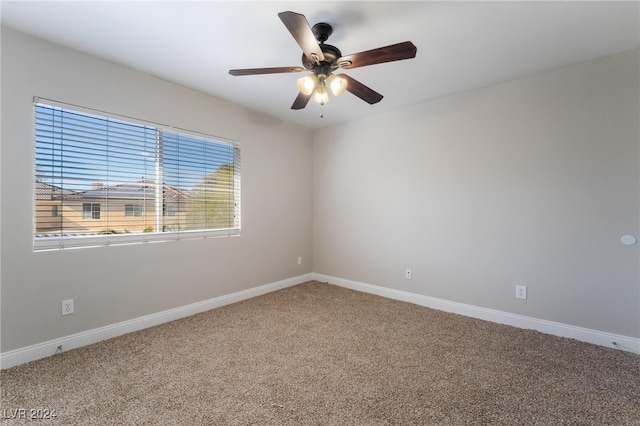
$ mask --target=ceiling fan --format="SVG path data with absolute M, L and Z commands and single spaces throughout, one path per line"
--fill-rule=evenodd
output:
M 345 74 L 332 74 L 339 69 L 349 69 L 388 62 L 414 58 L 417 50 L 415 45 L 409 41 L 404 42 L 344 56 L 337 47 L 325 43 L 333 31 L 332 26 L 326 23 L 318 23 L 311 27 L 304 15 L 289 11 L 277 14 L 292 35 L 303 51 L 302 60 L 302 66 L 245 69 L 229 69 L 229 74 L 236 76 L 311 71 L 308 75 L 297 80 L 297 84 L 300 91 L 291 108 L 297 110 L 305 108 L 310 99 L 322 105 L 329 101 L 327 87 L 336 96 L 342 93 L 346 90 L 370 104 L 374 104 L 383 99 L 382 95 L 351 77 Z

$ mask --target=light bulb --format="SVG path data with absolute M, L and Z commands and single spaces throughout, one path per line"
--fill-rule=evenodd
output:
M 297 86 L 301 93 L 308 96 L 312 94 L 318 83 L 318 79 L 316 75 L 311 74 L 297 80 Z
M 336 96 L 342 94 L 346 89 L 348 83 L 346 79 L 338 75 L 331 75 L 327 78 L 327 82 L 328 82 L 332 92 Z
M 326 87 L 324 84 L 320 84 L 316 89 L 312 99 L 313 99 L 313 101 L 321 105 L 323 105 L 329 102 L 329 98 Z

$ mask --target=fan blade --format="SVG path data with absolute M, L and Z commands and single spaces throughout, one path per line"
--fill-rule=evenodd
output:
M 324 60 L 324 56 L 322 51 L 305 16 L 291 11 L 288 11 L 277 14 L 280 18 L 309 60 L 313 62 L 319 62 Z
M 308 103 L 311 97 L 311 95 L 304 95 L 304 94 L 300 92 L 296 98 L 291 108 L 291 109 L 296 110 L 304 109 Z
M 376 64 L 394 61 L 414 58 L 418 48 L 409 41 L 405 42 L 396 44 L 344 56 L 338 59 L 337 62 L 341 68 L 348 69 Z
M 382 100 L 383 96 L 367 86 L 363 84 L 351 77 L 345 74 L 338 74 L 342 77 L 346 79 L 348 83 L 346 89 L 346 90 L 370 104 L 374 104 Z
M 229 70 L 229 74 L 234 76 L 253 75 L 267 74 L 296 72 L 305 71 L 306 69 L 302 67 L 295 66 L 291 67 L 282 67 L 264 68 L 242 69 L 235 69 Z

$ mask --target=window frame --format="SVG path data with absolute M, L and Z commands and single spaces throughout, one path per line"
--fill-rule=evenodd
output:
M 233 206 L 234 210 L 229 217 L 233 222 L 232 226 L 227 228 L 183 230 L 165 230 L 168 226 L 163 225 L 161 231 L 134 233 L 110 234 L 74 235 L 37 235 L 36 228 L 37 209 L 36 204 L 35 183 L 32 189 L 33 211 L 34 224 L 32 231 L 33 251 L 42 251 L 144 243 L 227 237 L 236 237 L 241 235 L 241 146 L 237 141 L 205 133 L 112 113 L 44 98 L 34 97 L 34 112 L 32 124 L 34 128 L 34 152 L 36 143 L 36 125 L 37 107 L 42 106 L 64 110 L 106 120 L 115 120 L 139 126 L 148 126 L 156 128 L 159 132 L 196 139 L 200 141 L 226 145 L 233 150 L 233 183 L 231 187 L 233 195 Z M 91 220 L 100 219 L 100 212 L 94 212 L 92 207 L 91 219 L 85 219 L 83 210 L 83 220 Z M 34 178 L 36 175 L 36 154 L 32 156 Z M 63 206 L 59 206 L 59 215 L 63 216 Z M 166 217 L 164 205 L 160 217 Z M 171 201 L 161 200 L 165 203 L 171 204 Z M 141 210 L 144 217 L 144 206 Z
M 130 204 L 124 204 L 124 216 L 127 217 L 142 217 L 143 215 L 143 205 L 141 204 L 134 203 Z
M 82 220 L 101 220 L 101 203 L 88 202 L 86 203 L 82 203 L 83 211 L 83 215 Z

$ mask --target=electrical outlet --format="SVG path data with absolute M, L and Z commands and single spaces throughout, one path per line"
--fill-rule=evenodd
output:
M 408 279 L 412 279 L 412 270 L 410 269 L 406 269 L 405 272 L 405 278 Z
M 302 256 L 298 256 L 297 259 L 297 263 L 298 265 L 302 265 Z
M 516 298 L 521 299 L 527 299 L 527 288 L 526 286 L 516 285 Z
M 68 299 L 70 300 L 66 300 L 62 301 L 62 315 L 69 315 L 74 313 L 74 300 L 72 299 Z

